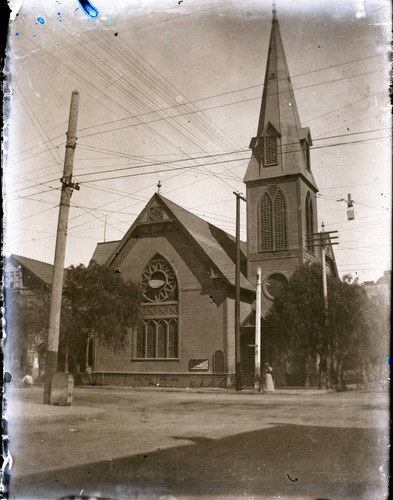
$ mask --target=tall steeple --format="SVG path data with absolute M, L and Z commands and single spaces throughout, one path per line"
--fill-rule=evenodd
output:
M 244 180 L 246 182 L 286 175 L 302 174 L 312 186 L 313 191 L 318 190 L 312 174 L 310 165 L 309 148 L 312 143 L 309 128 L 302 128 L 300 121 L 280 32 L 275 6 L 273 3 L 273 13 L 271 33 L 260 113 L 256 137 L 251 140 L 252 156 Z
M 262 269 L 262 287 L 265 298 L 262 302 L 262 313 L 266 313 L 272 303 L 275 289 L 285 283 L 296 269 L 305 262 L 314 262 L 318 260 L 319 247 L 314 247 L 310 242 L 309 234 L 317 232 L 317 203 L 316 194 L 318 190 L 311 170 L 309 149 L 312 143 L 309 129 L 301 126 L 283 45 L 276 10 L 273 6 L 273 16 L 262 100 L 256 136 L 252 138 L 250 145 L 252 153 L 244 180 L 247 192 L 247 233 L 248 279 L 255 284 L 258 266 Z

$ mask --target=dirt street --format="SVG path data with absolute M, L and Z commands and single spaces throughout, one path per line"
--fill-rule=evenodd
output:
M 68 495 L 94 495 L 118 499 L 238 498 L 365 499 L 381 500 L 387 497 L 388 393 L 372 391 L 354 391 L 343 393 L 327 393 L 308 390 L 278 391 L 272 395 L 220 390 L 201 391 L 189 390 L 114 388 L 76 388 L 71 413 L 66 410 L 42 405 L 42 387 L 29 389 L 11 389 L 9 399 L 11 453 L 13 457 L 9 499 L 53 499 Z

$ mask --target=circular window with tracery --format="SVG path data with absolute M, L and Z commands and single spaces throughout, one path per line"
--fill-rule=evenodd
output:
M 275 273 L 266 278 L 263 284 L 263 289 L 264 293 L 269 299 L 274 300 L 277 296 L 284 286 L 288 284 L 287 278 L 283 274 Z
M 151 302 L 162 302 L 170 300 L 177 300 L 176 294 L 177 288 L 177 283 L 175 273 L 169 264 L 163 259 L 158 258 L 151 261 L 143 272 L 142 277 L 141 284 L 144 300 Z

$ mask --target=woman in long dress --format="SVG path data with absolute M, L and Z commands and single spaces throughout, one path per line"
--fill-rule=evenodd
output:
M 267 361 L 264 365 L 264 391 L 267 392 L 272 392 L 275 390 L 272 375 L 272 368 Z

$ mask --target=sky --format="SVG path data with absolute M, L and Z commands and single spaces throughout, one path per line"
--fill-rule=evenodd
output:
M 77 0 L 47 2 L 34 0 L 14 2 L 15 10 L 9 25 L 4 135 L 5 252 L 53 263 L 67 124 L 72 90 L 77 89 L 80 95 L 77 141 L 74 163 L 74 179 L 81 187 L 72 194 L 65 265 L 88 264 L 97 242 L 121 239 L 161 183 L 164 196 L 233 235 L 235 231 L 235 191 L 246 193 L 242 180 L 251 154 L 248 147 L 257 127 L 271 25 L 271 1 L 196 0 L 192 1 L 124 0 L 115 2 L 91 1 L 99 13 L 95 19 L 86 15 Z M 325 230 L 338 231 L 339 244 L 334 248 L 339 275 L 350 273 L 362 281 L 377 280 L 391 265 L 391 131 L 389 96 L 390 1 L 298 1 L 276 0 L 280 28 L 302 126 L 312 129 L 311 165 L 318 187 L 318 223 L 325 223 Z M 354 201 L 355 219 L 348 221 L 346 201 L 349 192 Z M 243 202 L 241 217 L 242 239 L 246 239 L 246 210 Z

